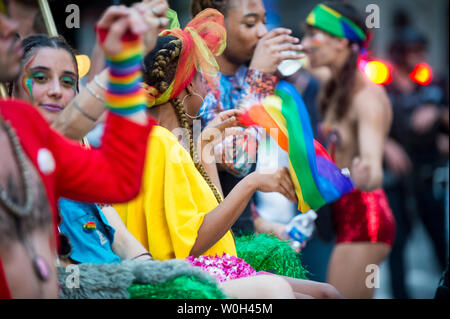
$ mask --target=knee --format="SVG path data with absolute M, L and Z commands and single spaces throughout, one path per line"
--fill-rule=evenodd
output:
M 333 286 L 329 284 L 322 284 L 319 290 L 319 294 L 318 298 L 321 299 L 342 299 L 344 298 L 342 294 Z
M 262 299 L 291 299 L 295 298 L 293 290 L 289 283 L 281 277 L 273 276 L 261 276 L 260 281 L 260 286 L 261 290 L 260 291 Z

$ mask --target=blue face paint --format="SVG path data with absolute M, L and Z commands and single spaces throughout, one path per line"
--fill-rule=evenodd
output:
M 33 89 L 34 81 L 30 78 L 28 78 L 25 83 L 25 84 L 28 89 L 30 96 L 32 104 L 34 102 L 33 93 Z
M 77 81 L 73 79 L 74 78 L 68 76 L 64 76 L 61 80 L 64 86 L 69 87 L 71 87 L 74 93 L 74 96 L 76 96 L 78 92 L 77 83 Z

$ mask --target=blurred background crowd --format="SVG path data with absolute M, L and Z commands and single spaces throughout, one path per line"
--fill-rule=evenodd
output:
M 441 275 L 448 263 L 449 213 L 448 193 L 449 125 L 449 37 L 448 32 L 449 0 L 347 0 L 364 12 L 372 3 L 379 8 L 379 28 L 374 29 L 370 52 L 371 69 L 365 68 L 372 80 L 385 86 L 393 106 L 394 120 L 385 151 L 385 176 L 384 187 L 397 222 L 396 240 L 390 258 L 381 265 L 380 289 L 376 292 L 375 298 L 433 298 Z M 93 25 L 105 8 L 120 1 L 86 1 L 59 0 L 50 2 L 56 25 L 61 26 L 66 25 L 67 6 L 73 2 L 80 6 L 80 29 L 62 28 L 58 30 L 78 52 L 92 57 L 95 38 Z M 311 273 L 311 280 L 325 281 L 327 265 L 333 246 L 334 238 L 326 219 L 328 212 L 324 211 L 319 217 L 317 231 L 312 239 L 302 251 L 302 262 Z M 301 23 L 318 1 L 314 0 L 265 0 L 269 29 L 280 26 L 292 29 L 295 36 L 302 38 Z M 37 9 L 30 8 L 24 0 L 10 0 L 9 13 L 22 22 L 20 33 L 25 36 L 46 31 Z M 310 110 L 313 125 L 320 121 L 315 108 L 315 100 L 319 87 L 319 81 L 302 69 L 295 83 Z M 191 19 L 188 0 L 169 0 L 170 7 L 178 12 L 182 27 Z M 134 1 L 121 1 L 129 5 Z M 368 66 L 366 60 L 362 67 Z

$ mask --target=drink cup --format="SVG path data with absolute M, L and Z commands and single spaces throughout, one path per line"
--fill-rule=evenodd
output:
M 278 67 L 278 70 L 284 77 L 288 77 L 294 74 L 300 70 L 302 66 L 302 60 L 285 60 L 280 63 Z M 284 55 L 294 54 L 297 52 L 293 51 L 285 51 L 281 53 Z

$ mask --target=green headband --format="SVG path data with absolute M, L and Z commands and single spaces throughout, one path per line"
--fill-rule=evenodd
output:
M 307 18 L 306 23 L 311 26 L 315 27 L 324 31 L 336 37 L 342 38 L 346 38 L 350 40 L 358 43 L 362 43 L 366 41 L 367 37 L 363 30 L 359 27 L 352 21 L 338 12 L 334 10 L 323 4 L 319 4 L 312 11 Z

